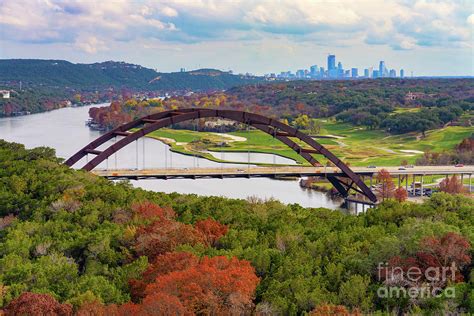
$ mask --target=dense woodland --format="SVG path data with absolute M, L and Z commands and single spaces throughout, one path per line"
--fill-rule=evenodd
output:
M 280 117 L 286 117 L 290 120 L 300 114 L 306 114 L 314 118 L 321 118 L 335 116 L 338 120 L 373 129 L 381 128 L 395 134 L 416 131 L 422 132 L 456 120 L 464 113 L 474 109 L 474 79 L 379 79 L 377 80 L 330 81 L 302 81 L 264 85 L 243 86 L 230 89 L 227 93 L 238 98 L 241 102 L 273 107 L 271 111 L 276 111 Z M 397 108 L 415 109 L 420 108 L 419 112 L 397 113 Z
M 131 119 L 165 109 L 189 107 L 224 108 L 249 111 L 284 120 L 300 128 L 308 128 L 312 118 L 323 118 L 334 117 L 338 120 L 371 129 L 383 129 L 392 134 L 415 132 L 423 133 L 428 130 L 442 127 L 447 124 L 472 125 L 471 116 L 474 109 L 474 80 L 470 79 L 378 79 L 380 80 L 326 81 L 297 81 L 281 83 L 247 85 L 230 89 L 224 92 L 171 97 L 159 103 L 153 103 L 150 108 L 147 100 L 129 101 L 92 113 L 91 117 L 101 124 L 109 128 L 120 125 L 126 118 Z M 296 120 L 306 115 L 307 120 Z M 96 116 L 100 112 L 101 118 Z
M 472 271 L 472 245 L 474 241 L 474 201 L 464 196 L 438 193 L 421 205 L 387 199 L 377 207 L 357 217 L 333 210 L 304 208 L 298 205 L 284 205 L 276 201 L 262 201 L 258 199 L 239 200 L 191 195 L 155 193 L 133 188 L 127 183 L 113 183 L 85 172 L 72 170 L 60 164 L 52 149 L 40 148 L 26 151 L 22 145 L 0 141 L 0 307 L 6 315 L 130 315 L 253 314 L 301 314 L 309 311 L 318 316 L 329 313 L 406 312 L 447 313 L 474 312 L 474 275 Z M 395 273 L 388 272 L 390 267 L 419 268 L 422 272 L 449 265 L 453 262 L 458 269 L 449 273 L 449 280 L 434 281 L 425 277 L 411 283 L 401 282 Z M 392 299 L 379 297 L 376 289 L 386 286 L 401 288 L 426 286 L 439 288 L 441 293 L 438 297 Z M 378 278 L 379 264 L 386 262 L 383 278 Z M 449 295 L 454 288 L 456 296 Z

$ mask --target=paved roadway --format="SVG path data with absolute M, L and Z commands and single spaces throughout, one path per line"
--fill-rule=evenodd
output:
M 91 171 L 96 175 L 113 179 L 144 179 L 151 178 L 160 179 L 183 178 L 215 178 L 260 177 L 293 176 L 299 177 L 304 176 L 312 176 L 341 175 L 340 169 L 332 167 L 248 167 L 243 164 L 241 168 L 192 168 L 170 169 L 152 169 L 136 170 L 132 169 L 114 170 L 95 170 Z M 366 168 L 368 167 L 350 167 L 354 172 L 360 175 L 374 175 L 382 169 L 386 169 L 393 175 L 465 175 L 469 177 L 474 173 L 474 166 L 470 165 L 465 167 L 445 166 L 416 166 L 412 168 L 388 167 Z

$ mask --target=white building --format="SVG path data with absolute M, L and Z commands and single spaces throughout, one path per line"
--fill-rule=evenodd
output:
M 10 91 L 8 90 L 0 90 L 0 94 L 1 94 L 3 99 L 9 99 L 10 97 Z

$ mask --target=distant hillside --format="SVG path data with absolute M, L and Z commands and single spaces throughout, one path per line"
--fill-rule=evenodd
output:
M 203 69 L 187 72 L 159 73 L 154 70 L 137 65 L 112 61 L 90 64 L 76 64 L 62 60 L 11 59 L 0 60 L 0 83 L 6 84 L 21 81 L 25 84 L 64 88 L 82 89 L 125 88 L 147 91 L 165 91 L 188 90 L 198 91 L 221 90 L 241 85 L 258 82 L 262 78 L 235 75 L 212 69 Z

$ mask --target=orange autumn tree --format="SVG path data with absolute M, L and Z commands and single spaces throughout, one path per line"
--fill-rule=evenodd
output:
M 147 285 L 155 281 L 158 276 L 165 275 L 174 271 L 181 271 L 197 265 L 199 261 L 198 258 L 190 253 L 184 252 L 173 252 L 167 253 L 158 256 L 152 261 L 139 280 L 135 279 L 130 280 L 129 283 L 133 300 L 137 302 L 141 300 L 145 297 L 145 290 Z
M 454 263 L 457 269 L 461 269 L 471 263 L 471 259 L 470 254 L 471 246 L 469 242 L 465 237 L 453 232 L 450 232 L 440 237 L 425 237 L 420 244 L 421 251 L 417 254 L 420 264 L 423 268 L 434 267 L 448 267 Z M 463 281 L 463 276 L 459 271 L 453 275 L 451 275 L 451 269 L 448 273 L 448 279 L 452 276 L 455 281 L 459 282 Z
M 175 219 L 176 213 L 170 208 L 163 208 L 151 202 L 147 201 L 142 202 L 133 204 L 132 206 L 132 210 L 135 214 L 141 218 L 146 219 Z
M 119 310 L 119 306 L 114 304 L 106 305 L 102 304 L 100 301 L 96 300 L 97 301 L 92 301 L 83 303 L 78 309 L 75 314 L 75 316 L 123 316 L 134 315 L 128 309 L 127 311 L 125 306 Z
M 314 310 L 309 313 L 310 316 L 358 316 L 362 314 L 356 310 L 352 312 L 349 312 L 346 307 L 342 305 L 322 304 L 323 305 L 318 305 Z
M 12 315 L 48 315 L 69 316 L 73 314 L 72 306 L 69 304 L 62 304 L 57 301 L 51 295 L 47 294 L 41 294 L 28 292 L 24 292 L 18 297 L 12 301 L 8 304 L 5 310 L 5 315 L 9 316 Z
M 470 251 L 471 247 L 469 241 L 464 237 L 456 233 L 450 232 L 438 237 L 426 237 L 421 240 L 419 246 L 420 250 L 413 255 L 404 257 L 398 256 L 393 257 L 388 260 L 388 266 L 381 271 L 380 275 L 387 284 L 400 285 L 400 275 L 414 269 L 421 271 L 421 277 L 415 280 L 404 279 L 404 286 L 410 287 L 425 284 L 436 287 L 443 288 L 450 282 L 463 282 L 463 277 L 462 270 L 471 263 Z M 442 275 L 435 276 L 431 274 L 432 271 L 443 271 Z M 431 271 L 428 278 L 426 272 L 431 270 Z M 455 269 L 450 269 L 451 265 L 454 265 Z
M 464 192 L 464 188 L 463 185 L 459 179 L 459 178 L 454 175 L 451 178 L 447 177 L 440 182 L 439 186 L 440 190 L 444 192 L 453 194 L 462 193 Z
M 206 257 L 202 258 L 198 264 L 181 271 L 176 271 L 163 275 L 157 277 L 155 281 L 147 286 L 145 292 L 146 296 L 141 305 L 145 308 L 148 296 L 160 294 L 166 294 L 175 298 L 184 306 L 189 313 L 212 315 L 225 314 L 248 314 L 252 309 L 255 289 L 259 282 L 259 278 L 255 275 L 255 270 L 248 261 L 235 258 L 228 259 L 227 257 L 221 256 L 211 258 Z
M 378 185 L 377 192 L 378 194 L 383 200 L 389 198 L 393 197 L 395 186 L 392 180 L 392 178 L 389 172 L 385 169 L 381 169 L 378 173 L 376 177 L 379 187 Z
M 132 210 L 137 217 L 151 221 L 142 226 L 137 229 L 136 238 L 134 249 L 139 255 L 145 255 L 152 259 L 157 256 L 164 253 L 173 251 L 179 245 L 185 244 L 194 245 L 201 243 L 205 245 L 212 246 L 228 231 L 228 227 L 210 218 L 196 222 L 195 227 L 191 225 L 182 223 L 176 220 L 176 214 L 171 208 L 162 208 L 150 202 L 143 202 L 132 205 Z
M 398 187 L 394 192 L 394 197 L 398 202 L 402 202 L 406 200 L 407 200 L 408 195 L 407 191 L 403 188 L 402 187 Z
M 211 246 L 214 246 L 218 240 L 228 232 L 228 227 L 210 218 L 205 220 L 197 221 L 194 226 L 197 230 L 202 233 L 204 237 L 207 244 Z
M 151 202 L 147 201 L 132 205 L 132 210 L 138 218 L 148 220 L 144 225 L 140 226 L 137 230 L 133 247 L 139 256 L 147 256 L 150 260 L 161 254 L 173 251 L 179 245 L 185 244 L 194 245 L 205 242 L 204 236 L 191 225 L 186 224 L 176 221 L 176 214 L 172 209 L 166 208 L 162 208 Z

